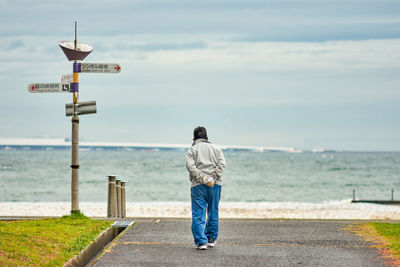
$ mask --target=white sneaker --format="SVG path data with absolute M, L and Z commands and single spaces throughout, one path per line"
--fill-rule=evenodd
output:
M 211 247 L 215 247 L 216 243 L 216 241 L 212 238 L 208 238 L 208 242 L 207 246 Z
M 207 244 L 199 244 L 198 246 L 197 244 L 197 249 L 200 250 L 206 250 L 207 248 Z

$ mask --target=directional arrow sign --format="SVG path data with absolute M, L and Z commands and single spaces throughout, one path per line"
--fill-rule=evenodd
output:
M 121 71 L 121 67 L 119 64 L 109 63 L 81 63 L 81 68 L 80 72 L 85 73 L 118 73 Z
M 67 74 L 63 75 L 61 79 L 61 83 L 66 84 L 72 83 L 73 81 L 73 74 Z
M 70 91 L 70 84 L 56 83 L 33 83 L 28 85 L 28 91 L 32 93 L 69 93 Z
M 81 102 L 77 104 L 77 111 L 78 115 L 80 115 L 96 113 L 96 101 L 89 101 L 85 102 Z M 73 116 L 74 114 L 74 104 L 72 103 L 65 105 L 66 109 L 66 116 Z

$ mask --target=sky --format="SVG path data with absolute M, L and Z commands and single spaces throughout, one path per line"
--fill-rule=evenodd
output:
M 69 138 L 71 134 L 71 117 L 65 117 L 65 104 L 73 102 L 71 93 L 39 94 L 28 93 L 27 84 L 39 82 L 60 82 L 62 75 L 72 73 L 72 63 L 68 61 L 58 45 L 59 40 L 74 40 L 74 22 L 78 23 L 78 42 L 94 46 L 94 51 L 83 61 L 89 63 L 119 63 L 123 69 L 117 74 L 80 73 L 79 101 L 97 101 L 97 114 L 80 115 L 80 140 L 87 141 L 190 144 L 192 140 L 193 129 L 200 125 L 207 128 L 211 142 L 224 145 L 286 146 L 301 149 L 327 148 L 341 150 L 384 151 L 400 151 L 400 2 L 396 0 L 265 0 L 206 0 L 86 1 L 0 0 L 0 121 L 1 125 L 0 138 L 33 138 L 40 137 Z

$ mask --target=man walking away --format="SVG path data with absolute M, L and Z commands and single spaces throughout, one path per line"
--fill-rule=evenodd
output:
M 192 231 L 196 247 L 201 250 L 207 249 L 207 245 L 214 248 L 218 235 L 218 230 L 219 222 L 218 211 L 222 182 L 222 174 L 226 165 L 225 159 L 222 150 L 209 142 L 206 129 L 200 126 L 194 129 L 194 135 L 192 147 L 188 150 L 186 158 L 186 167 L 189 172 L 189 176 L 191 183 L 192 228 Z

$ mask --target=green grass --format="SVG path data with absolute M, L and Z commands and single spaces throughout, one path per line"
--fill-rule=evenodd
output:
M 87 246 L 92 241 L 103 231 L 113 223 L 109 221 L 91 220 L 79 212 L 72 215 L 54 219 L 27 220 L 13 221 L 4 221 L 0 222 L 0 266 L 61 266 Z
M 397 256 L 398 257 L 400 257 L 400 223 L 369 223 L 369 225 L 373 226 L 378 234 L 384 237 L 387 241 L 390 248 Z

